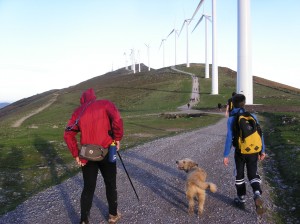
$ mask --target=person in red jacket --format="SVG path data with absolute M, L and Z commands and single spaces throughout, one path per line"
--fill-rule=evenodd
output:
M 72 155 L 82 170 L 84 185 L 81 197 L 81 224 L 88 223 L 89 213 L 91 208 L 97 179 L 98 171 L 99 169 L 103 177 L 106 189 L 106 194 L 109 210 L 109 223 L 115 223 L 120 219 L 120 215 L 117 210 L 117 199 L 116 176 L 117 171 L 115 162 L 113 163 L 109 162 L 108 155 L 101 161 L 88 161 L 79 157 L 79 148 L 77 143 L 76 134 L 80 132 L 80 145 L 91 144 L 99 145 L 107 149 L 114 140 L 116 142 L 117 150 L 120 150 L 120 142 L 123 136 L 123 121 L 117 108 L 113 103 L 107 100 L 96 100 L 96 96 L 94 90 L 91 88 L 82 93 L 80 100 L 80 105 L 73 113 L 68 123 L 64 133 L 64 139 Z

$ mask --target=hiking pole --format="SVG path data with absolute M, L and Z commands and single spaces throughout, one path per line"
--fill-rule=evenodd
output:
M 123 166 L 129 180 L 133 189 L 138 200 L 139 202 L 139 198 L 137 193 L 134 187 L 130 177 L 124 164 L 121 156 L 119 152 L 117 150 L 117 153 Z

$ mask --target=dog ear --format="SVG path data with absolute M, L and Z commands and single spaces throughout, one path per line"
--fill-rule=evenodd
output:
M 194 168 L 192 167 L 197 167 L 198 165 L 196 162 L 192 161 L 190 161 L 189 165 L 189 169 Z

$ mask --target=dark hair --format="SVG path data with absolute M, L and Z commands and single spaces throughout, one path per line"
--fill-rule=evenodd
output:
M 236 96 L 236 92 L 232 92 L 232 98 L 235 94 Z
M 232 100 L 233 102 L 233 106 L 236 108 L 243 108 L 245 105 L 246 97 L 242 94 L 237 94 L 233 96 Z

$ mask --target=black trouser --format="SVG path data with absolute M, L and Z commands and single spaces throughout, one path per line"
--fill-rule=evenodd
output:
M 84 182 L 84 186 L 81 197 L 81 220 L 85 220 L 88 216 L 92 205 L 93 197 L 96 185 L 98 171 L 99 169 L 104 180 L 105 185 L 106 189 L 106 195 L 108 203 L 109 209 L 109 214 L 113 215 L 117 215 L 117 198 L 116 175 L 116 163 L 110 163 L 106 157 L 103 161 L 97 162 L 89 161 L 86 165 L 82 167 L 83 178 Z
M 236 151 L 234 156 L 235 160 L 236 172 L 236 180 L 235 184 L 237 191 L 237 195 L 239 196 L 246 195 L 246 186 L 244 178 L 244 172 L 245 166 L 246 164 L 247 172 L 247 176 L 253 190 L 253 192 L 254 192 L 258 190 L 261 194 L 262 192 L 260 186 L 261 181 L 260 177 L 257 173 L 257 171 L 258 153 L 254 154 L 242 154 Z

